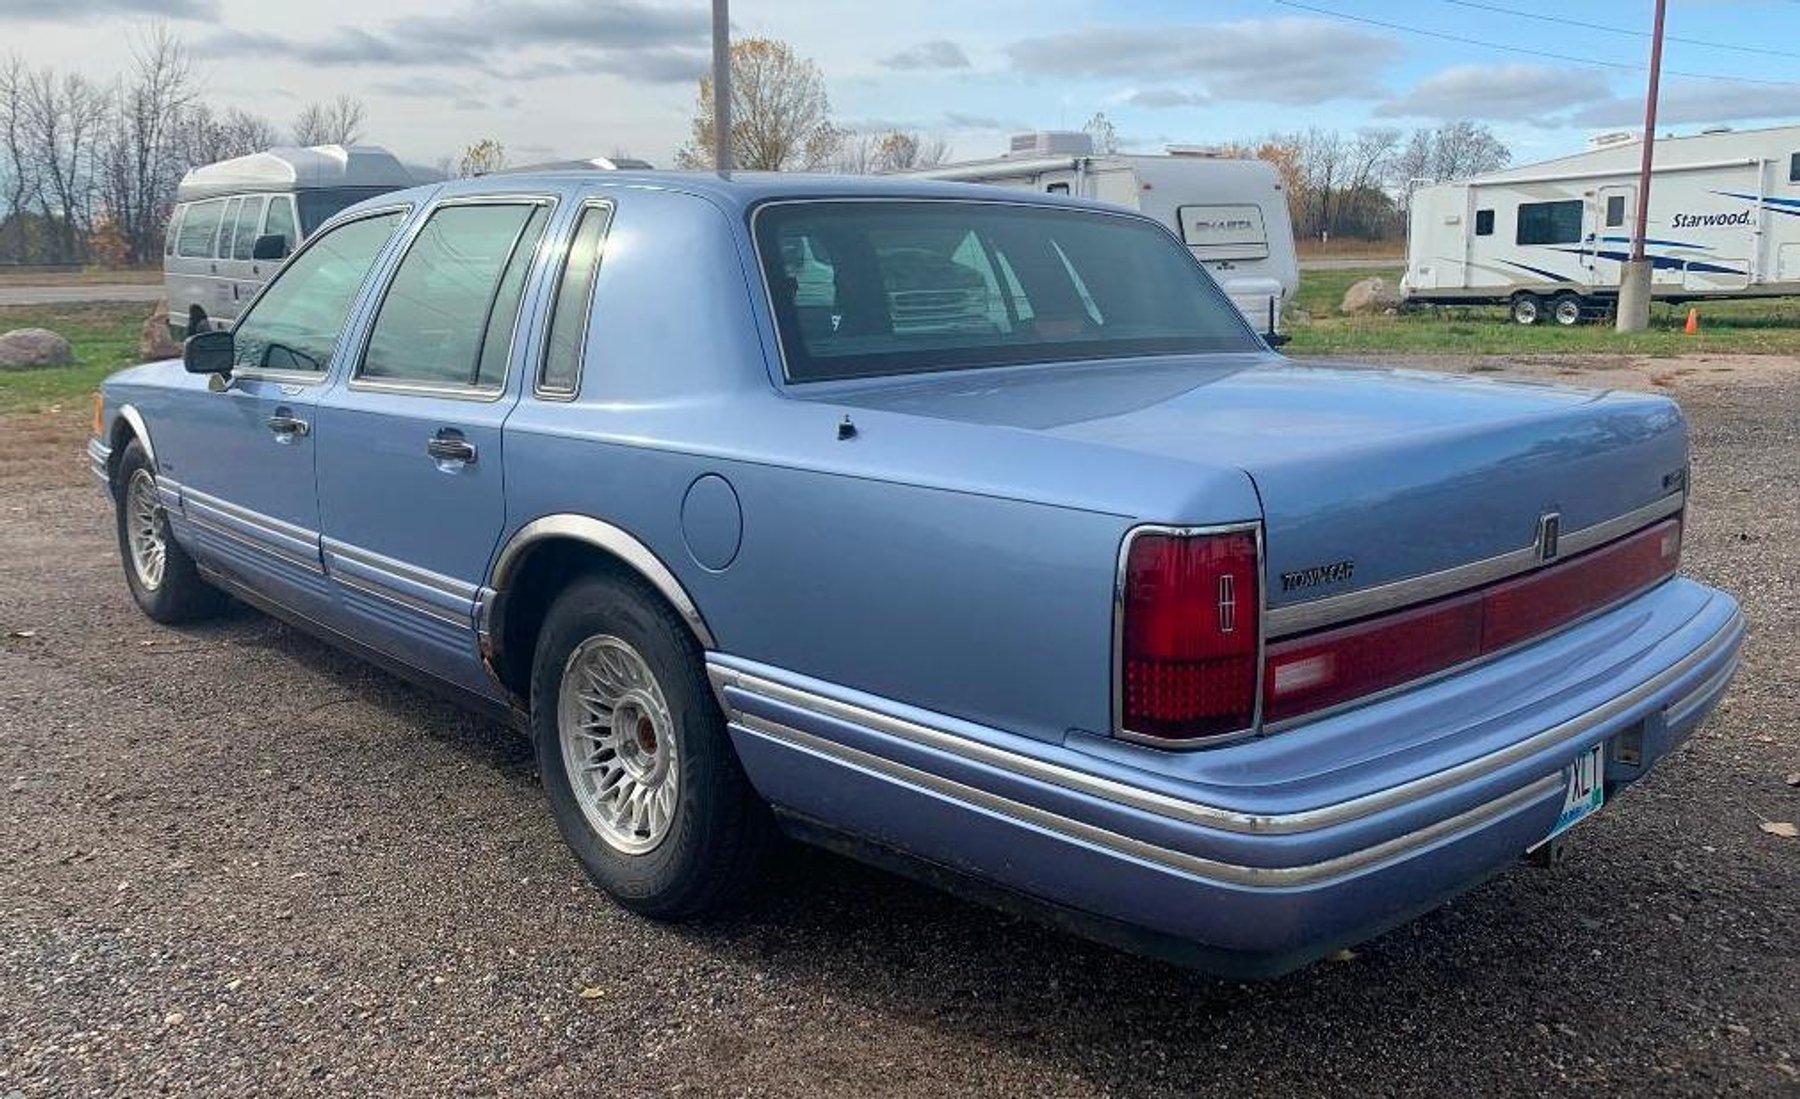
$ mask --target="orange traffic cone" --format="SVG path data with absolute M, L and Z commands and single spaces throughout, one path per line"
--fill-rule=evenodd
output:
M 1699 331 L 1699 315 L 1696 307 L 1691 307 L 1688 314 L 1684 329 L 1684 333 L 1689 336 L 1697 335 Z

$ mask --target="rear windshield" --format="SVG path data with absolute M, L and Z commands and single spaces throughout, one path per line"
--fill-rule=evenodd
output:
M 347 187 L 341 188 L 309 189 L 296 191 L 302 235 L 309 238 L 324 222 L 337 213 L 366 199 L 389 192 L 394 188 L 376 187 Z
M 781 334 L 789 380 L 810 381 L 1031 363 L 1245 350 L 1260 346 L 1239 315 L 1183 246 L 1163 229 L 1131 217 L 1025 205 L 948 201 L 820 202 L 767 205 L 755 215 L 756 238 Z

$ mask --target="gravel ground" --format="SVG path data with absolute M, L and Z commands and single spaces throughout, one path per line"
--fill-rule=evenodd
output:
M 180 633 L 152 626 L 128 602 L 103 504 L 79 465 L 80 424 L 67 418 L 0 418 L 0 1096 L 179 1093 L 989 1095 L 1195 1094 L 1800 1094 L 1800 842 L 1759 831 L 1760 821 L 1800 820 L 1800 792 L 1783 781 L 1799 768 L 1800 364 L 1782 360 L 1526 363 L 1520 373 L 1667 388 L 1681 398 L 1693 421 L 1695 497 L 1686 556 L 1692 573 L 1741 594 L 1754 628 L 1746 669 L 1716 715 L 1676 758 L 1573 836 L 1569 860 L 1554 872 L 1524 866 L 1342 959 L 1260 986 L 1219 981 L 1113 952 L 818 852 L 791 850 L 747 913 L 709 927 L 670 929 L 633 919 L 591 891 L 555 836 L 523 742 L 253 612 Z

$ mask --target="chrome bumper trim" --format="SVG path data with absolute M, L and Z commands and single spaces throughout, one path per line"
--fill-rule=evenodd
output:
M 833 698 L 785 685 L 710 660 L 707 668 L 722 709 L 734 724 L 756 717 L 734 708 L 726 693 L 729 687 L 982 765 L 1181 822 L 1246 834 L 1294 834 L 1315 831 L 1376 814 L 1486 775 L 1573 740 L 1635 708 L 1739 641 L 1744 631 L 1742 616 L 1735 616 L 1707 641 L 1659 673 L 1599 706 L 1499 750 L 1411 781 L 1340 802 L 1290 813 L 1256 814 L 1201 803 L 1099 776 Z
M 1550 563 L 1542 560 L 1535 544 L 1493 557 L 1379 586 L 1267 610 L 1264 618 L 1268 641 L 1423 602 L 1498 581 Z M 1609 542 L 1682 510 L 1686 494 L 1678 492 L 1619 516 L 1560 536 L 1558 561 Z
M 110 460 L 112 448 L 97 438 L 90 438 L 86 446 L 86 450 L 90 472 L 109 495 L 111 491 L 110 468 Z
M 1375 845 L 1316 863 L 1279 867 L 1257 867 L 1224 862 L 1156 845 L 1056 813 L 1050 812 L 748 714 L 731 723 L 738 732 L 774 741 L 884 779 L 924 789 L 957 802 L 1057 834 L 1075 842 L 1208 881 L 1258 889 L 1285 889 L 1327 882 L 1379 863 L 1396 860 L 1447 838 L 1469 831 L 1561 792 L 1565 781 L 1559 772 L 1459 814 Z
M 1679 725 L 1688 719 L 1695 711 L 1710 702 L 1728 683 L 1738 670 L 1740 660 L 1735 660 L 1716 672 L 1691 692 L 1664 708 L 1663 712 L 1665 725 Z

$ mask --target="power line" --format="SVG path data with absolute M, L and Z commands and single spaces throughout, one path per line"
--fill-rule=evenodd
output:
M 1360 16 L 1315 6 L 1295 0 L 1272 0 L 1277 4 L 1341 20 L 1494 50 L 1516 53 L 1568 62 L 1583 66 L 1600 67 L 1639 72 L 1646 71 L 1646 67 L 1642 65 L 1588 58 L 1518 46 L 1514 46 Z M 1665 73 L 1692 78 L 1765 86 L 1800 87 L 1800 82 L 1767 80 L 1665 69 Z
M 1580 28 L 1641 38 L 1651 38 L 1650 32 L 1533 12 L 1475 0 L 1441 0 L 1445 3 L 1463 7 Z M 1800 58 L 1800 53 L 1667 35 L 1667 41 L 1708 48 L 1779 57 Z

